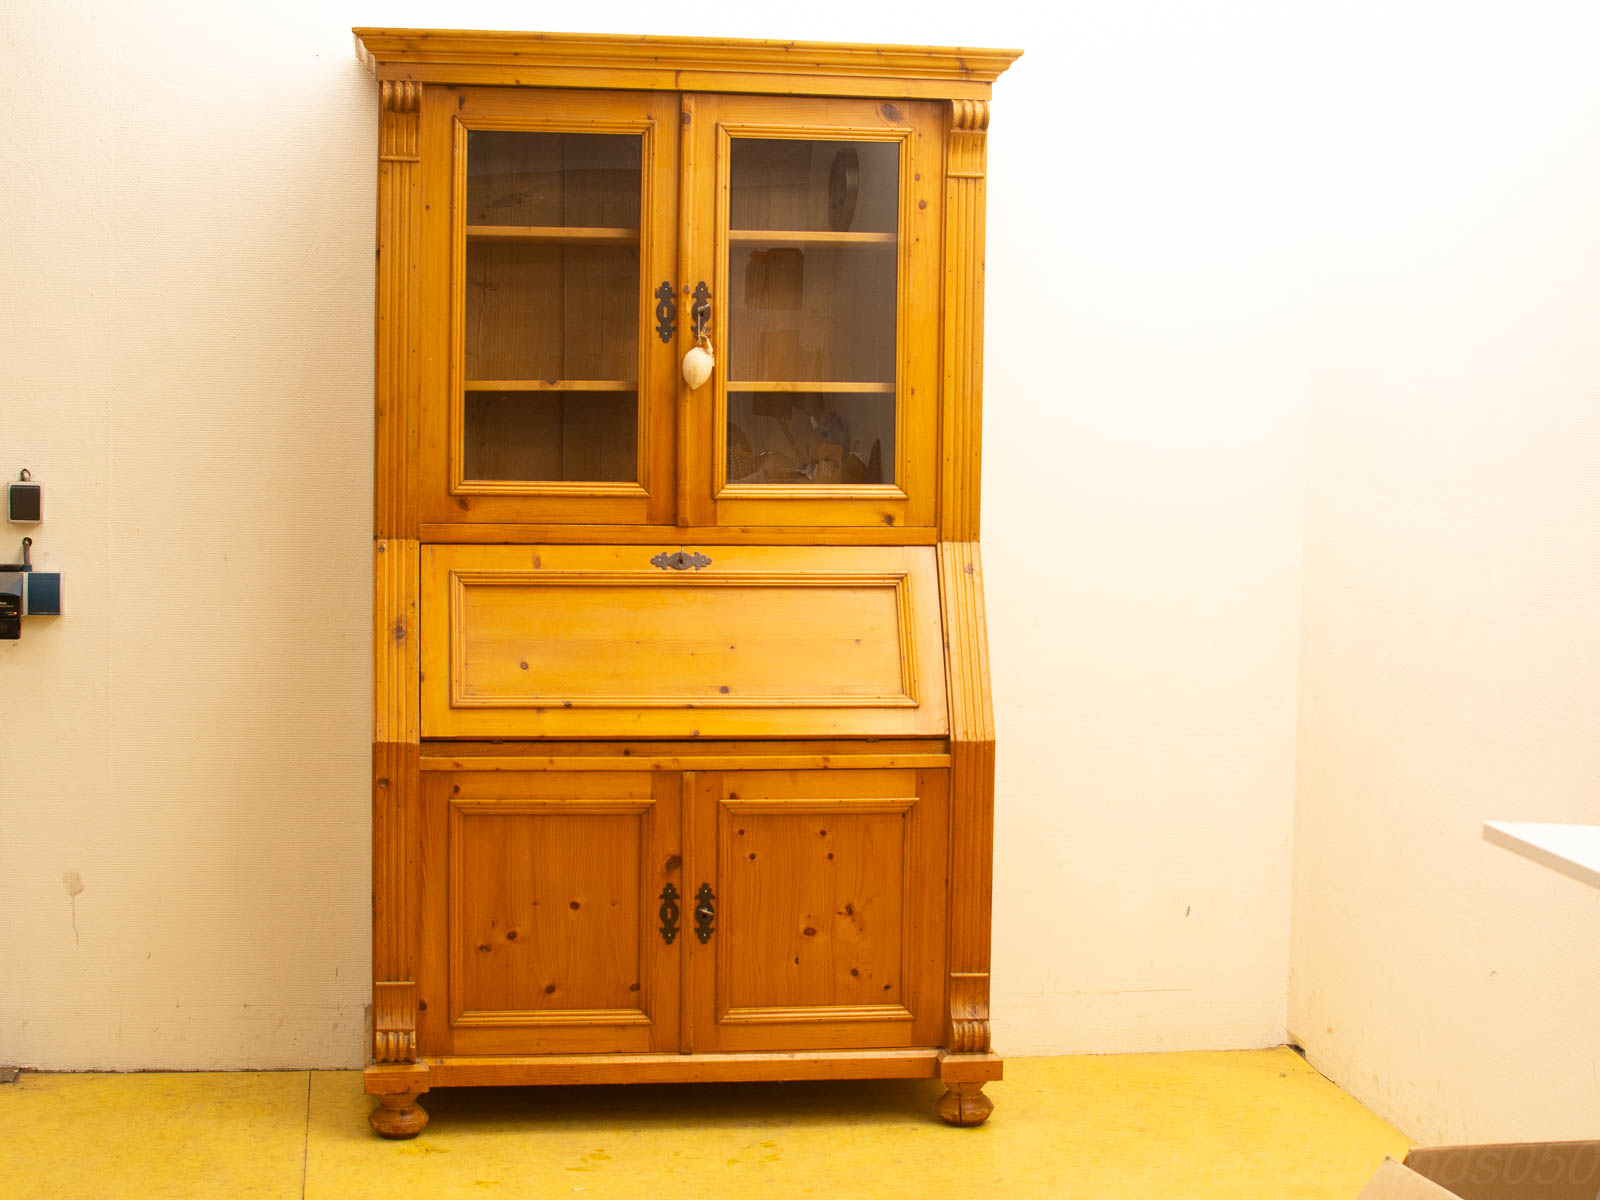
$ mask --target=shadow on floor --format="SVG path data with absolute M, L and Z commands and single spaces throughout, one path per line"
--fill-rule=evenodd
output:
M 439 1088 L 421 1098 L 434 1127 L 513 1134 L 531 1127 L 558 1123 L 570 1132 L 671 1129 L 690 1121 L 701 1128 L 734 1129 L 752 1126 L 812 1125 L 818 1122 L 843 1121 L 856 1126 L 900 1126 L 918 1123 L 945 1127 L 933 1110 L 945 1087 L 935 1079 L 896 1080 L 665 1084 L 498 1088 Z

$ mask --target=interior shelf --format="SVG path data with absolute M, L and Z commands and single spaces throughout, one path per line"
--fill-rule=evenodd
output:
M 727 231 L 731 243 L 753 242 L 810 245 L 895 245 L 899 237 L 895 232 L 873 232 L 814 230 L 760 230 L 735 229 Z
M 637 245 L 640 231 L 636 228 L 579 226 L 479 225 L 467 225 L 466 230 L 468 240 L 538 242 L 552 244 Z
M 895 382 L 783 381 L 729 381 L 725 388 L 731 392 L 892 394 L 896 388 Z
M 551 391 L 564 392 L 633 392 L 637 390 L 637 383 L 632 381 L 612 380 L 579 380 L 514 379 L 510 380 L 466 380 L 464 386 L 466 391 L 497 392 L 514 392 L 518 391 L 539 392 Z

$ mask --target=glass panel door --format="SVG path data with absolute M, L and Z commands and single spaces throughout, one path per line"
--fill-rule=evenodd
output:
M 449 153 L 429 153 L 424 184 L 425 219 L 448 247 L 450 308 L 437 385 L 424 384 L 423 470 L 442 464 L 422 501 L 423 521 L 655 523 L 674 519 L 676 370 L 673 346 L 656 334 L 654 290 L 677 273 L 678 101 L 668 94 L 445 89 L 444 102 L 425 106 L 425 134 L 451 148 Z
M 696 507 L 707 524 L 819 526 L 868 525 L 893 530 L 932 524 L 938 366 L 938 111 L 933 105 L 729 96 L 694 96 L 694 215 L 688 232 L 690 273 L 711 269 L 718 365 L 711 385 L 690 397 L 691 467 L 704 469 L 710 502 Z

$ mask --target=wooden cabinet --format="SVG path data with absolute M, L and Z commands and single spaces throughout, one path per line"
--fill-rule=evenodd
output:
M 360 29 L 356 46 L 379 83 L 374 621 L 374 939 L 373 1126 L 387 1136 L 412 1136 L 427 1120 L 416 1099 L 427 1088 L 460 1084 L 938 1076 L 950 1085 L 939 1114 L 957 1125 L 985 1119 L 984 1081 L 1000 1077 L 987 1022 L 993 750 L 978 547 L 984 167 L 989 88 L 1014 51 Z

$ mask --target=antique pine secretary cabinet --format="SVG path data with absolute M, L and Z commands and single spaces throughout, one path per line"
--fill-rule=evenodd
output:
M 990 86 L 1016 52 L 717 40 L 357 29 L 357 51 L 379 82 L 373 808 L 373 1061 L 365 1075 L 378 1133 L 410 1137 L 427 1122 L 418 1095 L 445 1085 L 937 1076 L 945 1121 L 981 1123 L 1002 1064 L 989 1045 L 989 978 L 993 749 L 978 538 L 985 152 Z

